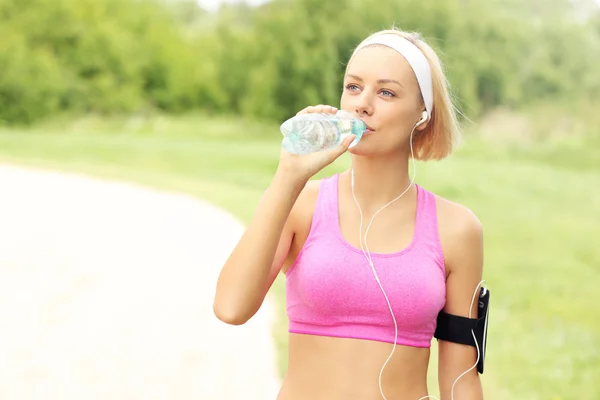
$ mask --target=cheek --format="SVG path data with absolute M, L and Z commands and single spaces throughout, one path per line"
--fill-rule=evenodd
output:
M 348 111 L 353 111 L 355 107 L 353 103 L 352 96 L 347 95 L 345 89 L 341 96 L 340 101 L 340 109 Z
M 415 115 L 416 111 L 413 109 L 412 104 L 382 104 L 380 115 L 381 125 L 385 126 L 385 131 L 393 131 L 399 135 L 408 134 L 416 122 Z
M 379 119 L 379 125 L 387 131 L 398 133 L 402 132 L 405 128 L 407 124 L 407 112 L 400 107 L 396 106 L 392 106 L 388 104 L 384 104 L 378 111 L 380 111 L 378 121 Z

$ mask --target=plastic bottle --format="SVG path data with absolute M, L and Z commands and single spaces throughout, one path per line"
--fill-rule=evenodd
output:
M 339 145 L 348 135 L 352 134 L 356 135 L 355 139 L 350 147 L 357 145 L 367 128 L 365 123 L 347 111 L 340 110 L 335 114 L 320 114 L 316 113 L 302 114 L 290 118 L 281 125 L 280 130 L 284 137 L 282 141 L 282 147 L 288 152 L 294 154 L 306 154 L 333 148 Z

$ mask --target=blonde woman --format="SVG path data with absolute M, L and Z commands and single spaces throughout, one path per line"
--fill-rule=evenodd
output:
M 483 355 L 475 337 L 483 262 L 483 243 L 481 221 L 467 208 L 434 194 L 412 181 L 408 161 L 441 159 L 451 154 L 459 134 L 455 111 L 447 89 L 446 78 L 437 55 L 419 35 L 393 29 L 372 34 L 357 47 L 347 65 L 340 107 L 364 120 L 369 129 L 357 145 L 349 148 L 353 138 L 347 138 L 337 149 L 300 156 L 281 151 L 279 166 L 242 238 L 223 267 L 218 280 L 213 310 L 219 319 L 229 324 L 243 324 L 256 313 L 278 273 L 285 274 L 289 333 L 289 365 L 277 400 L 417 400 L 430 398 L 426 381 L 432 338 L 439 340 L 439 388 L 442 399 L 479 400 L 483 397 L 477 364 L 482 365 Z M 320 180 L 310 178 L 345 152 L 351 153 L 351 169 Z M 299 113 L 336 113 L 335 107 L 320 105 L 306 108 Z

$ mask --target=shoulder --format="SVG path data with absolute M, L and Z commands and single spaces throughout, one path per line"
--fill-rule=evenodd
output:
M 297 231 L 305 228 L 307 221 L 311 221 L 317 201 L 322 181 L 322 179 L 312 179 L 307 182 L 298 197 L 290 213 L 289 220 L 291 224 L 292 230 Z
M 308 181 L 302 190 L 294 206 L 295 209 L 313 208 L 316 203 L 319 193 L 322 182 L 322 179 L 314 179 Z
M 451 272 L 468 265 L 479 265 L 478 260 L 482 257 L 483 247 L 483 227 L 481 222 L 474 212 L 464 205 L 449 200 L 435 194 L 437 209 L 439 234 L 447 270 Z
M 307 182 L 300 195 L 299 199 L 301 198 L 306 201 L 307 200 L 316 200 L 322 183 L 322 179 L 312 179 Z
M 293 264 L 304 245 L 310 231 L 319 193 L 321 186 L 322 180 L 315 179 L 307 182 L 298 197 L 289 215 L 286 225 L 293 235 L 292 243 L 282 270 L 286 274 L 292 264 Z
M 435 195 L 436 199 L 438 218 L 438 222 L 440 229 L 453 235 L 458 235 L 460 238 L 465 239 L 482 236 L 483 232 L 482 223 L 473 211 L 464 205 L 454 202 L 437 195 Z

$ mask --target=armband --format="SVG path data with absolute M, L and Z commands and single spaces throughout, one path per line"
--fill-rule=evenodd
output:
M 486 351 L 487 331 L 490 293 L 488 289 L 481 288 L 478 303 L 478 314 L 477 318 L 470 318 L 449 314 L 442 310 L 438 315 L 436 329 L 434 335 L 436 339 L 467 345 L 479 348 L 479 360 L 477 365 L 477 369 L 480 374 L 483 374 L 484 368 L 484 362 Z

